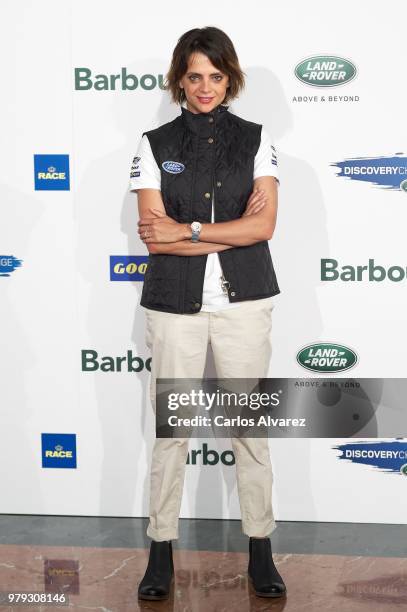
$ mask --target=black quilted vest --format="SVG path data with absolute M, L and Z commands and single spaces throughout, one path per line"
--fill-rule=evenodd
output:
M 253 188 L 254 159 L 259 147 L 261 135 L 261 125 L 243 119 L 229 112 L 227 105 L 218 105 L 212 112 L 196 114 L 181 106 L 181 114 L 172 121 L 152 130 L 143 133 L 148 137 L 154 157 L 161 171 L 161 191 L 166 213 L 178 222 L 187 223 L 194 221 L 211 223 L 212 192 L 214 192 L 214 222 L 221 222 L 241 218 Z M 181 256 L 161 254 L 150 254 L 140 304 L 150 309 L 174 313 L 195 313 L 200 312 L 207 255 L 195 256 Z M 230 303 L 264 298 L 279 294 L 279 289 L 267 241 L 262 241 L 252 245 L 236 247 L 218 253 L 224 277 L 228 283 L 228 295 Z M 174 166 L 163 162 L 178 162 Z

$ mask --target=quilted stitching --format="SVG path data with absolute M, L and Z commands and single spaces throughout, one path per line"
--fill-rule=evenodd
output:
M 248 198 L 252 190 L 254 159 L 260 143 L 261 125 L 247 121 L 228 112 L 226 107 L 217 107 L 212 115 L 215 119 L 211 125 L 208 120 L 209 114 L 194 115 L 185 109 L 176 119 L 153 130 L 146 132 L 155 158 L 161 170 L 161 190 L 165 208 L 168 215 L 180 222 L 190 223 L 194 220 L 208 223 L 211 219 L 211 198 L 206 198 L 204 194 L 215 190 L 215 222 L 225 221 L 240 218 L 245 209 Z M 194 313 L 200 310 L 207 255 L 190 257 L 150 254 L 148 267 L 143 286 L 141 305 L 151 309 L 180 313 Z M 238 247 L 218 253 L 225 278 L 229 281 L 229 301 L 234 302 L 271 296 L 280 293 L 267 241 L 244 247 Z M 162 163 L 169 160 L 183 163 L 185 168 L 180 174 L 170 174 L 163 169 Z M 208 142 L 208 138 L 213 138 L 213 143 Z M 219 180 L 222 186 L 215 185 Z

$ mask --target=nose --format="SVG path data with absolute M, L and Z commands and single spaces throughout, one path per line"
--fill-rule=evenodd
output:
M 209 94 L 211 90 L 210 81 L 209 77 L 206 78 L 204 77 L 201 82 L 200 91 L 203 95 L 208 94 Z

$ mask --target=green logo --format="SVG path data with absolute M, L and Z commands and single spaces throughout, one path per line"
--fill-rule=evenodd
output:
M 298 79 L 304 83 L 312 86 L 321 87 L 335 87 L 346 83 L 353 79 L 356 75 L 356 68 L 354 64 L 346 59 L 334 56 L 312 56 L 299 63 L 295 68 L 295 74 Z
M 231 466 L 235 464 L 235 459 L 234 454 L 232 450 L 224 450 L 221 454 L 216 451 L 212 449 L 208 449 L 208 444 L 203 442 L 202 446 L 202 450 L 198 449 L 198 450 L 193 449 L 188 453 L 187 458 L 186 465 L 198 465 L 198 456 L 201 455 L 201 461 L 202 465 L 208 465 L 212 466 L 218 464 L 220 460 L 225 466 Z
M 400 184 L 400 189 L 406 192 L 407 192 L 407 179 L 404 179 Z
M 99 357 L 97 351 L 90 349 L 83 349 L 81 352 L 81 361 L 82 371 L 87 372 L 93 372 L 97 371 L 106 372 L 140 372 L 145 368 L 151 372 L 151 357 L 144 361 L 140 356 L 134 356 L 132 350 L 128 350 L 126 356 L 119 356 L 115 357 L 109 356 L 105 356 Z
M 317 343 L 308 345 L 300 350 L 297 355 L 297 362 L 306 369 L 317 372 L 326 373 L 330 373 L 343 371 L 349 369 L 355 365 L 358 359 L 357 355 L 352 349 L 338 344 L 328 343 Z
M 150 74 L 136 75 L 128 72 L 126 67 L 121 68 L 120 73 L 114 74 L 99 74 L 93 75 L 91 70 L 86 67 L 78 67 L 74 69 L 74 76 L 75 90 L 88 90 L 93 89 L 97 91 L 118 90 L 126 91 L 127 90 L 136 90 L 137 88 L 150 91 L 157 88 L 164 89 L 163 79 L 163 75 L 159 74 L 158 75 Z
M 402 474 L 407 476 L 407 463 L 401 466 L 400 471 Z
M 364 281 L 375 282 L 381 282 L 387 279 L 393 282 L 400 282 L 406 280 L 407 274 L 407 267 L 396 266 L 392 266 L 387 269 L 380 265 L 376 264 L 374 258 L 368 260 L 368 265 L 360 266 L 344 265 L 338 271 L 339 262 L 334 259 L 321 259 L 321 281 L 333 281 L 340 280 L 346 282 Z

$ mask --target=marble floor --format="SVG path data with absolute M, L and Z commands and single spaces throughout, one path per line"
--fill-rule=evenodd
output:
M 273 610 L 321 612 L 402 612 L 407 609 L 407 525 L 386 525 L 290 522 L 278 522 L 271 539 L 274 560 L 287 585 L 287 597 L 273 600 L 256 597 L 247 579 L 247 538 L 241 533 L 239 521 L 180 520 L 180 539 L 174 545 L 175 580 L 170 599 L 164 602 L 142 602 L 137 600 L 137 585 L 144 572 L 148 555 L 149 540 L 145 536 L 146 519 L 118 518 L 0 515 L 0 591 L 3 597 L 0 610 L 40 610 L 51 612 L 67 609 L 123 612 L 141 610 L 220 612 L 225 611 L 254 611 Z M 4 597 L 7 592 L 21 593 L 40 592 L 51 601 L 46 604 L 9 605 Z M 55 603 L 55 597 L 68 597 L 68 602 Z

